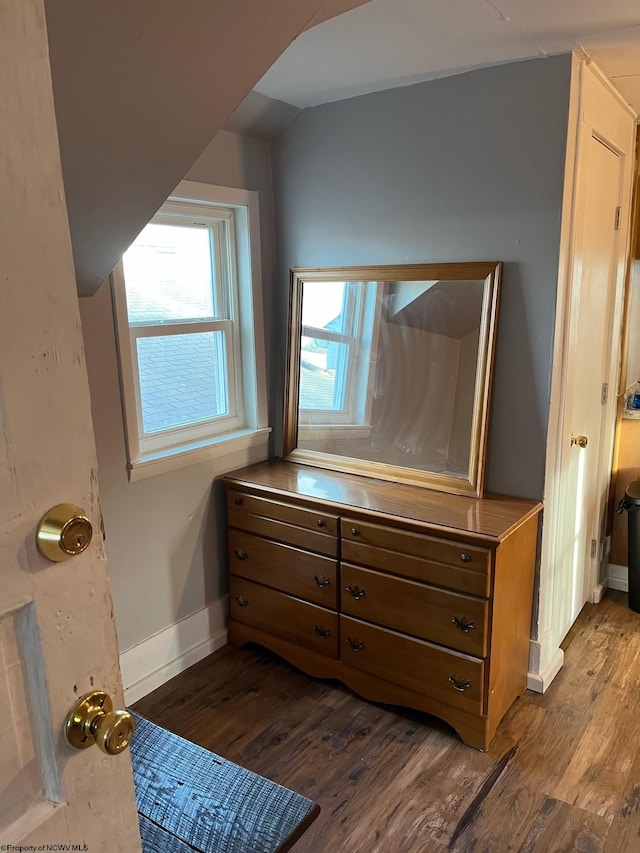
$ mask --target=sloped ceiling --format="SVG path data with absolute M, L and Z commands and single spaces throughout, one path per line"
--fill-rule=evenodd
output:
M 480 327 L 484 290 L 484 282 L 480 280 L 474 281 L 441 281 L 418 283 L 423 285 L 421 292 L 415 288 L 416 282 L 397 282 L 396 295 L 401 295 L 403 286 L 410 285 L 411 298 L 398 311 L 387 319 L 392 323 L 456 339 L 461 339 Z
M 640 2 L 634 0 L 463 0 L 375 0 L 310 30 L 295 41 L 257 84 L 256 91 L 300 108 L 468 71 L 474 68 L 580 50 L 593 59 L 637 112 L 640 108 Z
M 273 62 L 305 28 L 332 15 L 361 4 L 365 0 L 209 0 L 45 0 L 54 95 L 70 227 L 79 294 L 91 295 L 113 268 L 119 257 L 151 218 L 229 116 Z

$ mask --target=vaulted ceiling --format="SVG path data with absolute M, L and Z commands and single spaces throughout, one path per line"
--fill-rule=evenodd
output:
M 257 92 L 299 107 L 308 106 L 458 73 L 484 66 L 580 50 L 595 61 L 636 111 L 640 113 L 640 2 L 634 0 L 489 0 L 375 0 L 302 34 L 281 56 L 256 86 Z
M 152 217 L 228 117 L 273 62 L 304 29 L 365 2 L 361 0 L 210 0 L 45 0 L 55 104 L 70 228 L 79 293 L 84 296 L 94 292 L 145 224 Z
M 640 110 L 640 4 L 632 0 L 438 0 L 269 0 L 122 0 L 45 0 L 55 102 L 69 219 L 79 294 L 93 294 L 139 231 L 154 214 L 223 124 L 241 130 L 257 112 L 273 134 L 301 107 L 462 72 L 472 68 L 581 49 L 594 59 L 631 104 Z

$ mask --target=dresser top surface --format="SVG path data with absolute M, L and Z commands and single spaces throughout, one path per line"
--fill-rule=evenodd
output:
M 309 500 L 336 508 L 343 516 L 362 511 L 374 519 L 381 520 L 379 516 L 391 516 L 436 528 L 436 532 L 462 532 L 500 542 L 542 508 L 542 503 L 533 500 L 495 495 L 487 495 L 481 499 L 455 495 L 410 485 L 388 482 L 352 474 L 336 472 L 276 459 L 232 472 L 223 478 L 225 483 L 249 489 L 266 497 L 275 495 L 284 500 Z

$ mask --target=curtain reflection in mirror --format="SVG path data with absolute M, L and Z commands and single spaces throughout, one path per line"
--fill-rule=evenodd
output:
M 432 281 L 324 282 L 303 282 L 299 399 L 298 446 L 305 449 L 465 477 L 468 473 L 484 281 Z

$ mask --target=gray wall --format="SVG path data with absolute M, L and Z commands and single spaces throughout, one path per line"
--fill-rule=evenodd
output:
M 489 490 L 539 497 L 542 491 L 553 330 L 570 66 L 569 56 L 509 65 L 304 110 L 273 147 L 280 260 L 275 289 L 271 155 L 268 142 L 221 131 L 186 175 L 193 180 L 255 190 L 260 193 L 264 297 L 272 426 L 281 429 L 288 270 L 294 266 L 488 259 L 505 261 L 487 481 Z M 80 300 L 98 453 L 100 486 L 120 647 L 123 651 L 221 597 L 226 591 L 221 529 L 222 509 L 211 481 L 222 471 L 217 463 L 195 465 L 133 484 L 128 483 L 111 304 L 107 284 L 93 297 Z M 229 459 L 228 469 L 241 466 L 244 458 Z
M 339 265 L 489 260 L 505 261 L 501 300 L 486 483 L 486 490 L 538 498 L 542 496 L 550 385 L 570 74 L 570 55 L 501 66 L 307 109 L 297 115 L 273 147 L 273 160 L 280 282 L 274 309 L 271 423 L 280 433 L 287 280 L 289 268 Z
M 99 482 L 120 650 L 124 651 L 223 596 L 227 590 L 223 525 L 225 517 L 220 484 L 213 485 L 214 477 L 254 460 L 246 453 L 189 467 L 129 484 L 126 471 L 126 456 L 109 283 L 103 283 L 95 296 L 81 299 L 80 304 L 98 457 Z M 268 312 L 273 274 L 273 214 L 269 143 L 220 131 L 189 172 L 186 178 L 213 184 L 255 190 L 260 193 L 264 302 Z

